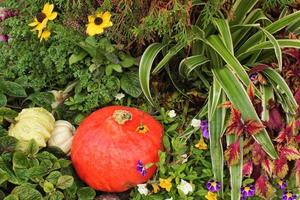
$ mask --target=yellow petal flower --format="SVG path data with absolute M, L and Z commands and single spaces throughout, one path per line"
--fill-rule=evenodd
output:
M 163 179 L 161 178 L 159 180 L 160 182 L 159 186 L 162 188 L 166 189 L 169 193 L 172 187 L 172 182 L 171 184 L 172 178 Z
M 88 16 L 88 22 L 86 32 L 89 36 L 94 36 L 94 35 L 103 33 L 105 28 L 109 27 L 113 25 L 111 21 L 110 22 L 111 14 L 108 12 L 103 13 L 98 13 L 94 16 Z
M 151 184 L 153 188 L 153 193 L 157 193 L 160 189 L 158 185 L 156 183 L 152 183 L 154 184 Z
M 207 195 L 204 197 L 208 200 L 217 200 L 217 194 L 212 192 L 208 191 Z
M 43 10 L 41 11 L 47 16 L 51 15 L 52 12 L 54 8 L 54 5 L 52 4 L 46 3 L 44 6 Z
M 42 41 L 44 39 L 46 42 L 48 40 L 51 34 L 51 32 L 50 31 L 46 29 L 47 30 L 42 31 L 41 35 L 40 36 L 40 41 Z
M 32 27 L 36 26 L 40 23 L 37 21 L 37 18 L 35 18 L 34 21 L 29 24 L 28 25 Z
M 51 21 L 55 19 L 57 17 L 58 13 L 56 12 L 51 13 L 48 17 L 47 15 L 48 20 L 52 20 Z
M 201 150 L 207 150 L 208 148 L 208 147 L 203 138 L 202 136 L 201 138 L 197 144 L 196 143 L 195 147 Z

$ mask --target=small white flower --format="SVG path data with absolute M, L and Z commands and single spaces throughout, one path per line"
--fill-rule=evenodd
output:
M 173 200 L 172 196 L 171 198 L 165 199 L 166 200 Z
M 125 94 L 121 93 L 119 93 L 114 96 L 116 100 L 120 100 L 124 98 L 125 96 Z
M 188 155 L 186 154 L 182 154 L 184 155 L 181 155 L 182 160 L 183 159 L 181 163 L 183 164 L 187 162 L 188 160 Z
M 170 118 L 172 118 L 176 117 L 176 113 L 175 110 L 169 110 L 171 111 L 167 111 L 169 112 L 167 113 Z
M 139 184 L 137 185 L 138 189 L 138 192 L 143 195 L 148 195 L 149 193 L 149 191 L 146 186 L 148 185 L 146 184 Z
M 177 189 L 181 190 L 186 196 L 188 193 L 193 191 L 193 188 L 191 184 L 186 181 L 182 179 L 181 180 L 180 185 L 177 186 Z
M 200 126 L 201 120 L 196 119 L 192 119 L 191 124 L 192 127 L 196 128 L 200 128 Z

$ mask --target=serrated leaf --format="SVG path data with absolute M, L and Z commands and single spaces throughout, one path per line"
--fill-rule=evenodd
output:
M 288 169 L 288 164 L 286 158 L 282 157 L 279 158 L 275 160 L 274 161 L 274 174 L 278 177 L 282 179 L 287 175 L 288 171 L 289 167 Z
M 243 176 L 250 176 L 252 174 L 253 170 L 253 162 L 250 160 L 248 161 L 245 163 L 244 162 L 243 169 Z
M 256 180 L 255 187 L 256 191 L 256 195 L 257 195 L 262 198 L 266 200 L 272 199 L 271 197 L 275 196 L 274 195 L 275 190 L 274 189 L 269 182 L 267 177 L 266 175 L 262 175 Z
M 264 159 L 261 164 L 263 169 L 265 170 L 270 177 L 272 176 L 274 167 L 273 161 L 272 161 L 269 159 Z
M 281 156 L 287 158 L 289 161 L 294 160 L 300 159 L 300 153 L 298 149 L 293 146 L 289 145 L 291 146 L 285 146 L 281 148 L 280 147 L 280 152 Z
M 238 138 L 238 140 L 228 146 L 225 152 L 225 158 L 229 165 L 232 166 L 238 164 L 240 161 L 240 141 Z

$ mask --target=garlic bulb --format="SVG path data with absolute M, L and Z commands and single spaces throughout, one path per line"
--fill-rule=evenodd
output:
M 55 120 L 52 114 L 43 108 L 28 108 L 22 110 L 15 119 L 16 123 L 11 125 L 8 132 L 10 136 L 12 136 L 16 138 L 21 142 L 27 142 L 31 140 L 32 139 L 34 139 L 40 147 L 45 147 L 47 141 L 50 137 L 52 131 L 54 127 Z
M 75 134 L 75 128 L 70 122 L 63 120 L 59 120 L 55 122 L 55 126 L 50 138 L 48 142 L 48 146 L 55 146 L 60 148 L 64 153 L 69 154 L 71 148 L 74 132 Z

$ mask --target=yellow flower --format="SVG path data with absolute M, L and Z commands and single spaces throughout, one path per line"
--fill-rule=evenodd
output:
M 172 187 L 172 182 L 171 184 L 172 178 L 163 179 L 161 178 L 159 180 L 160 182 L 159 186 L 162 188 L 166 189 L 169 193 Z
M 43 10 L 36 15 L 33 22 L 28 25 L 35 28 L 32 29 L 32 31 L 39 31 L 39 35 L 40 35 L 43 29 L 46 28 L 48 20 L 54 20 L 57 16 L 57 12 L 53 12 L 54 6 L 53 4 L 46 3 L 44 6 Z
M 201 150 L 205 150 L 209 148 L 208 147 L 203 138 L 202 136 L 201 138 L 197 144 L 196 143 L 195 147 Z
M 153 188 L 153 193 L 157 193 L 160 189 L 158 185 L 156 183 L 152 183 L 154 184 L 151 184 Z
M 51 34 L 51 32 L 47 29 L 43 30 L 38 36 L 40 39 L 41 42 L 43 39 L 46 41 L 48 40 Z
M 88 22 L 86 32 L 89 36 L 93 36 L 97 34 L 100 34 L 104 32 L 104 28 L 105 28 L 109 27 L 113 25 L 111 21 L 110 20 L 111 16 L 110 12 L 106 12 L 102 13 L 103 12 L 99 13 L 94 16 L 88 16 Z
M 217 194 L 212 192 L 208 191 L 207 195 L 204 197 L 208 200 L 217 200 Z
M 148 132 L 149 130 L 149 128 L 145 125 L 141 124 L 137 127 L 136 131 L 139 133 L 144 134 Z

